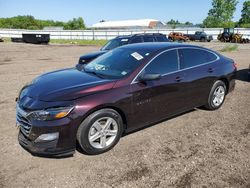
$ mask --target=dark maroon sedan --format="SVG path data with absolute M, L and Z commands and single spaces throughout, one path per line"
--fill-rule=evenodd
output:
M 168 43 L 144 43 L 124 46 L 113 50 L 97 58 L 80 70 L 73 68 L 56 71 L 42 75 L 34 80 L 22 89 L 17 100 L 17 123 L 20 127 L 18 139 L 20 144 L 33 154 L 44 154 L 61 156 L 74 153 L 77 141 L 84 151 L 89 154 L 99 154 L 107 151 L 116 145 L 123 134 L 160 121 L 197 107 L 204 106 L 211 110 L 218 109 L 223 104 L 226 94 L 234 88 L 236 69 L 234 61 L 208 49 L 196 46 Z

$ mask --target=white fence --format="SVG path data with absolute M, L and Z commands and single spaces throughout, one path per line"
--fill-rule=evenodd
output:
M 98 40 L 102 39 L 107 40 L 111 39 L 119 35 L 127 35 L 139 33 L 162 33 L 167 35 L 171 32 L 181 32 L 187 34 L 192 34 L 196 31 L 204 31 L 208 34 L 213 36 L 214 39 L 217 39 L 217 35 L 223 32 L 223 28 L 203 28 L 205 29 L 197 28 L 187 28 L 185 29 L 142 29 L 120 30 L 64 30 L 60 31 L 56 30 L 31 30 L 9 29 L 0 29 L 0 37 L 10 37 L 21 38 L 23 33 L 29 33 L 50 34 L 50 39 L 70 39 L 91 40 Z M 236 32 L 242 33 L 244 38 L 249 38 L 250 40 L 250 28 L 236 28 L 235 31 Z

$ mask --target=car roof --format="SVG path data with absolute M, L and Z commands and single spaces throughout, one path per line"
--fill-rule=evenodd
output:
M 114 39 L 116 39 L 131 38 L 135 36 L 164 36 L 164 34 L 160 33 L 140 33 L 136 34 L 126 35 L 120 36 L 118 36 Z
M 145 43 L 141 43 L 131 44 L 119 47 L 121 49 L 130 49 L 135 51 L 144 50 L 150 52 L 155 52 L 159 51 L 160 52 L 169 49 L 183 47 L 191 47 L 204 49 L 203 47 L 192 45 L 179 43 L 171 42 L 149 42 Z

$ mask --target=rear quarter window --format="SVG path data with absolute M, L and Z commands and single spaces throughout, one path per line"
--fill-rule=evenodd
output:
M 189 48 L 185 49 L 179 49 L 180 63 L 180 68 L 183 69 L 192 67 L 204 64 L 212 61 L 216 59 L 217 57 L 213 54 L 204 50 L 200 49 L 196 49 Z
M 214 53 L 210 52 L 207 52 L 207 58 L 209 62 L 214 61 L 218 58 L 217 57 Z

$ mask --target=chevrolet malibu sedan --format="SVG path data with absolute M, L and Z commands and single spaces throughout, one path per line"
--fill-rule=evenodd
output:
M 166 43 L 142 43 L 120 47 L 110 51 L 89 63 L 83 69 L 70 68 L 44 74 L 35 79 L 21 90 L 17 100 L 17 123 L 20 128 L 18 138 L 20 145 L 33 154 L 61 156 L 73 154 L 77 143 L 86 154 L 98 154 L 108 151 L 116 145 L 123 134 L 127 133 L 158 122 L 197 107 L 205 106 L 208 110 L 215 110 L 221 107 L 225 99 L 227 93 L 234 89 L 236 69 L 234 61 L 211 50 L 204 48 L 190 45 Z

